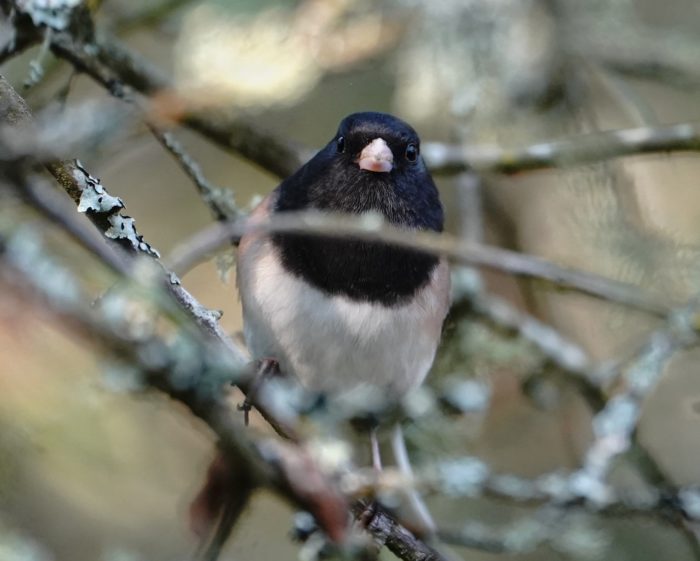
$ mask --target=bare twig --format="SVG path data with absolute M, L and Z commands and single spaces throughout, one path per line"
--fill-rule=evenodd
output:
M 577 165 L 624 156 L 658 152 L 695 151 L 700 150 L 700 126 L 688 123 L 656 128 L 646 127 L 579 136 L 575 138 L 541 143 L 521 149 L 481 146 L 473 147 L 424 142 L 423 154 L 427 164 L 434 173 L 453 173 L 470 169 L 508 174 L 568 165 Z M 112 91 L 115 78 L 144 94 L 151 95 L 170 89 L 171 85 L 157 70 L 113 39 L 100 38 L 96 42 L 97 58 L 90 56 L 66 34 L 56 34 L 51 45 L 57 55 L 65 58 Z M 288 176 L 301 165 L 303 150 L 284 143 L 237 118 L 220 114 L 215 116 L 185 112 L 183 123 L 224 147 L 231 149 L 280 177 Z
M 506 301 L 494 295 L 483 293 L 475 296 L 472 302 L 473 312 L 500 327 L 512 330 L 520 337 L 535 346 L 552 363 L 568 372 L 589 378 L 591 361 L 587 354 L 581 346 L 567 338 L 555 329 L 534 317 L 519 310 Z
M 69 33 L 55 33 L 51 47 L 56 55 L 67 60 L 79 70 L 85 72 L 113 93 L 120 94 L 116 81 L 127 85 L 146 95 L 160 94 L 172 89 L 172 84 L 154 67 L 130 51 L 117 40 L 100 37 L 92 46 L 96 51 L 95 56 L 85 50 L 84 46 L 76 42 Z M 230 114 L 206 112 L 190 112 L 186 110 L 181 119 L 186 126 L 203 134 L 221 146 L 233 150 L 266 170 L 283 177 L 292 173 L 301 164 L 300 151 L 281 141 L 269 133 L 265 133 L 243 119 Z M 184 108 L 180 102 L 180 110 Z
M 98 179 L 90 175 L 82 165 L 77 162 L 55 162 L 48 164 L 47 168 L 81 211 L 85 212 L 92 222 L 103 234 L 129 252 L 156 258 L 160 255 L 139 233 L 132 218 L 121 213 L 125 205 L 119 198 L 110 195 Z M 247 357 L 222 329 L 218 323 L 219 315 L 203 306 L 181 285 L 179 279 L 169 271 L 163 270 L 164 284 L 167 290 L 182 309 L 205 331 L 219 341 L 242 363 L 247 362 Z M 15 127 L 28 126 L 32 121 L 32 116 L 24 101 L 4 79 L 0 77 L 0 122 L 5 122 Z M 63 220 L 64 225 L 71 223 L 67 218 Z M 61 207 L 57 206 L 54 212 L 59 212 Z
M 660 26 L 657 30 L 646 26 L 633 24 L 626 26 L 610 21 L 599 21 L 597 26 L 588 27 L 588 33 L 576 40 L 578 44 L 575 48 L 578 55 L 610 70 L 625 76 L 652 81 L 667 86 L 675 87 L 685 91 L 700 86 L 700 73 L 697 66 L 698 41 L 696 36 Z
M 28 35 L 18 35 L 9 42 L 0 47 L 0 65 L 12 58 L 22 53 L 23 51 L 39 42 L 40 38 Z
M 661 127 L 646 127 L 578 136 L 574 138 L 540 143 L 520 149 L 511 149 L 494 146 L 464 146 L 425 142 L 423 148 L 424 159 L 434 173 L 455 173 L 470 169 L 506 174 L 571 165 L 578 165 L 617 157 L 662 152 L 695 151 L 700 150 L 700 130 L 697 124 L 687 123 Z M 67 32 L 54 32 L 51 47 L 56 55 L 69 61 L 79 70 L 85 72 L 115 94 L 120 94 L 125 84 L 146 95 L 153 95 L 171 90 L 172 84 L 155 67 L 129 50 L 117 40 L 99 36 L 91 46 L 96 52 L 95 56 Z M 259 130 L 242 119 L 231 115 L 218 113 L 190 111 L 180 103 L 179 108 L 185 111 L 182 122 L 223 147 L 233 150 L 267 170 L 281 177 L 289 175 L 300 166 L 306 152 Z
M 186 152 L 170 133 L 162 130 L 148 114 L 143 104 L 134 97 L 124 85 L 116 74 L 112 73 L 110 69 L 101 66 L 96 58 L 82 51 L 69 51 L 72 57 L 72 61 L 78 70 L 87 72 L 107 88 L 110 93 L 116 97 L 135 105 L 141 110 L 149 129 L 155 137 L 176 159 L 185 172 L 193 181 L 204 201 L 218 220 L 223 220 L 240 217 L 241 213 L 236 207 L 231 197 L 227 197 L 226 192 L 210 184 L 202 172 L 200 167 Z M 61 51 L 61 47 L 52 43 L 52 49 Z M 69 41 L 58 40 L 58 45 L 65 43 L 72 45 Z
M 593 419 L 594 439 L 585 456 L 582 468 L 575 476 L 576 485 L 588 493 L 590 500 L 605 503 L 609 489 L 606 479 L 615 459 L 620 455 L 629 451 L 644 452 L 636 440 L 636 433 L 644 399 L 653 391 L 669 360 L 678 350 L 697 345 L 698 341 L 696 329 L 697 317 L 700 312 L 700 297 L 694 297 L 685 306 L 671 312 L 665 325 L 652 333 L 640 350 L 623 369 L 621 380 L 622 389 L 606 403 Z M 641 473 L 646 477 L 652 476 L 650 484 L 670 486 L 669 482 L 658 467 L 651 456 L 646 455 L 644 465 L 648 469 Z M 649 473 L 649 467 L 653 467 L 653 473 Z
M 371 215 L 357 217 L 311 212 L 291 213 L 276 214 L 273 220 L 262 222 L 239 221 L 231 223 L 211 225 L 193 236 L 187 243 L 186 247 L 176 250 L 170 264 L 176 270 L 186 270 L 204 257 L 223 245 L 229 243 L 232 237 L 240 237 L 244 232 L 253 233 L 289 232 L 338 237 L 350 237 L 367 240 L 379 241 L 448 256 L 459 262 L 493 269 L 528 278 L 544 281 L 659 316 L 665 316 L 671 308 L 669 302 L 646 293 L 638 287 L 586 272 L 560 266 L 541 258 L 495 247 L 471 243 L 446 234 L 437 234 L 426 232 L 409 232 L 384 223 L 379 216 Z
M 700 125 L 693 123 L 682 123 L 668 126 L 643 127 L 580 135 L 574 138 L 538 143 L 519 149 L 510 149 L 497 146 L 461 146 L 427 142 L 423 144 L 422 152 L 427 164 L 434 173 L 454 173 L 469 169 L 485 172 L 494 172 L 508 175 L 528 171 L 585 164 L 625 156 L 669 152 L 697 152 L 700 148 Z
M 233 200 L 232 192 L 213 185 L 207 180 L 198 164 L 184 149 L 171 133 L 161 130 L 149 122 L 148 128 L 163 147 L 171 153 L 182 169 L 194 183 L 201 197 L 210 209 L 215 219 L 221 221 L 231 220 L 242 217 L 242 212 L 238 209 Z
M 19 291 L 30 296 L 35 304 L 58 316 L 79 335 L 122 363 L 131 363 L 142 372 L 146 383 L 184 404 L 216 433 L 225 452 L 237 468 L 250 470 L 250 485 L 266 484 L 277 490 L 299 507 L 307 509 L 316 515 L 318 521 L 335 540 L 341 539 L 345 527 L 343 499 L 301 447 L 287 446 L 265 439 L 253 439 L 254 434 L 245 429 L 240 418 L 224 400 L 218 388 L 200 383 L 216 369 L 229 369 L 234 378 L 237 367 L 219 345 L 212 345 L 201 339 L 193 340 L 186 357 L 176 348 L 167 344 L 156 336 L 129 336 L 129 330 L 118 327 L 130 323 L 127 309 L 110 308 L 109 319 L 85 305 L 90 297 L 80 293 L 76 281 L 63 294 L 50 286 L 54 279 L 46 279 L 43 274 L 52 259 L 37 249 L 27 250 L 26 233 L 0 238 L 0 260 L 3 277 Z M 314 488 L 310 489 L 293 477 L 300 462 L 304 463 L 305 473 L 314 479 Z M 55 275 L 69 278 L 55 262 L 52 266 Z M 176 373 L 185 367 L 190 377 L 186 383 Z
M 8 42 L 0 47 L 0 65 L 13 57 L 21 53 L 28 48 L 40 42 L 43 35 L 32 23 L 30 18 L 17 13 L 11 0 L 0 0 L 0 15 L 4 16 L 12 27 L 13 35 Z

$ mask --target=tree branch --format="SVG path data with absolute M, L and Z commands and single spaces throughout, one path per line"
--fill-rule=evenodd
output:
M 656 153 L 700 150 L 700 127 L 692 122 L 670 126 L 637 128 L 578 136 L 574 138 L 538 143 L 527 147 L 510 149 L 497 146 L 465 146 L 426 142 L 423 146 L 423 156 L 431 170 L 437 174 L 450 174 L 471 170 L 509 175 L 529 171 L 584 164 L 625 156 Z M 243 119 L 223 112 L 191 111 L 173 94 L 167 94 L 160 99 L 165 106 L 165 114 L 181 117 L 182 123 L 225 148 L 230 149 L 279 177 L 287 177 L 300 166 L 308 152 L 261 131 Z M 53 52 L 93 78 L 115 95 L 121 95 L 123 83 L 146 95 L 153 96 L 173 91 L 172 83 L 156 68 L 147 61 L 129 50 L 118 40 L 97 34 L 93 43 L 85 44 L 78 41 L 68 32 L 55 31 L 52 35 L 51 46 Z M 28 41 L 32 34 L 25 32 Z
M 210 209 L 215 219 L 219 221 L 223 221 L 241 218 L 243 214 L 234 203 L 232 192 L 215 186 L 208 181 L 197 162 L 189 155 L 171 133 L 160 129 L 149 122 L 147 126 L 157 140 L 176 160 L 184 172 L 194 183 L 201 198 Z
M 577 136 L 576 138 L 539 143 L 520 149 L 505 149 L 500 147 L 448 145 L 426 142 L 423 147 L 423 154 L 427 164 L 434 173 L 455 173 L 470 169 L 507 174 L 571 165 L 579 165 L 618 157 L 659 152 L 684 151 L 696 151 L 700 149 L 700 129 L 696 124 L 687 123 L 662 127 L 639 128 Z M 51 47 L 56 55 L 65 59 L 103 85 L 112 93 L 117 93 L 116 83 L 121 82 L 146 95 L 152 96 L 172 90 L 172 83 L 147 61 L 130 51 L 119 40 L 98 35 L 90 46 L 96 51 L 94 55 L 67 32 L 54 32 Z M 222 147 L 230 149 L 282 178 L 288 176 L 302 164 L 305 151 L 259 130 L 244 120 L 229 114 L 190 111 L 176 102 L 179 108 L 185 110 L 181 120 L 188 127 L 199 132 Z
M 509 149 L 496 146 L 461 146 L 426 142 L 422 148 L 423 157 L 433 173 L 455 173 L 471 169 L 481 172 L 499 173 L 509 175 L 529 171 L 587 164 L 619 157 L 654 153 L 675 152 L 700 152 L 700 125 L 693 123 L 682 123 L 668 126 L 634 128 L 581 135 L 572 138 L 538 143 L 522 148 Z
M 130 336 L 128 311 L 111 307 L 108 320 L 99 312 L 83 305 L 89 298 L 80 292 L 74 279 L 66 293 L 59 292 L 43 274 L 49 265 L 57 278 L 69 279 L 70 275 L 37 248 L 28 251 L 25 232 L 8 237 L 0 237 L 1 276 L 19 291 L 26 294 L 44 310 L 55 314 L 78 334 L 122 363 L 131 363 L 143 373 L 145 382 L 187 406 L 193 414 L 204 421 L 218 437 L 224 450 L 236 468 L 249 470 L 251 485 L 265 484 L 277 490 L 294 504 L 315 514 L 319 523 L 334 540 L 342 540 L 346 523 L 343 513 L 347 509 L 344 499 L 321 472 L 303 447 L 282 444 L 269 439 L 253 438 L 254 433 L 244 427 L 239 415 L 225 402 L 217 385 L 202 383 L 209 377 L 238 378 L 237 367 L 227 352 L 201 338 L 192 340 L 186 356 L 174 346 L 169 345 L 157 336 Z M 304 466 L 306 476 L 314 479 L 314 488 L 310 489 L 300 480 L 297 466 L 301 462 Z M 177 374 L 185 368 L 189 376 L 186 382 Z
M 469 265 L 480 266 L 536 280 L 541 280 L 607 301 L 616 303 L 658 316 L 665 316 L 671 308 L 668 302 L 645 292 L 638 287 L 590 273 L 560 266 L 544 259 L 491 246 L 471 243 L 445 233 L 409 232 L 384 223 L 380 217 L 373 215 L 360 217 L 314 212 L 308 212 L 276 214 L 271 221 L 239 221 L 215 224 L 205 228 L 191 238 L 184 246 L 174 251 L 171 266 L 177 271 L 186 270 L 223 245 L 230 243 L 231 238 L 240 236 L 244 233 L 268 234 L 272 232 L 288 232 L 337 237 L 349 237 L 373 241 L 381 241 L 395 245 L 440 254 Z
M 117 83 L 123 83 L 146 95 L 166 94 L 163 99 L 165 115 L 173 110 L 168 105 L 174 102 L 178 113 L 184 110 L 184 114 L 179 115 L 181 122 L 188 127 L 200 133 L 221 146 L 237 153 L 266 170 L 281 177 L 289 175 L 302 164 L 299 150 L 231 113 L 204 111 L 198 112 L 190 111 L 174 98 L 168 100 L 168 91 L 172 90 L 172 84 L 155 68 L 137 55 L 131 52 L 117 40 L 99 36 L 90 47 L 96 49 L 94 55 L 86 49 L 84 45 L 76 42 L 70 33 L 55 33 L 51 45 L 53 52 L 96 80 L 114 94 L 119 94 Z

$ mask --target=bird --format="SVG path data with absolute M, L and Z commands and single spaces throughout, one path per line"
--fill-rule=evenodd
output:
M 279 372 L 308 390 L 335 397 L 361 388 L 375 392 L 390 401 L 399 400 L 421 385 L 433 363 L 450 302 L 450 277 L 447 259 L 425 252 L 372 240 L 317 236 L 296 232 L 266 233 L 252 229 L 239 239 L 236 279 L 242 307 L 245 341 L 252 358 L 259 363 L 274 362 Z M 312 211 L 361 215 L 375 212 L 391 225 L 409 231 L 442 232 L 444 225 L 444 210 L 434 182 L 420 154 L 420 137 L 410 125 L 389 113 L 361 112 L 344 117 L 331 140 L 297 171 L 282 181 L 249 215 L 250 223 L 270 221 L 289 212 Z M 204 487 L 191 506 L 191 523 L 213 518 L 214 510 L 222 504 L 218 497 L 220 465 L 215 463 Z M 392 438 L 395 459 L 404 472 L 410 469 L 399 425 Z M 416 495 L 409 499 L 419 518 L 429 531 L 433 521 Z M 372 463 L 377 470 L 382 468 L 376 430 L 371 431 Z
M 294 377 L 304 388 L 334 396 L 364 387 L 391 401 L 400 399 L 423 382 L 433 362 L 449 304 L 450 279 L 447 260 L 431 254 L 374 241 L 316 237 L 297 233 L 281 233 L 270 236 L 255 234 L 241 237 L 238 253 L 237 280 L 242 305 L 245 341 L 254 359 L 274 358 L 283 374 Z M 377 213 L 394 226 L 411 231 L 443 231 L 444 211 L 434 182 L 420 154 L 420 138 L 414 129 L 404 121 L 387 113 L 361 112 L 344 117 L 332 139 L 309 161 L 280 184 L 252 213 L 251 220 L 271 220 L 287 212 L 308 210 L 352 214 Z M 404 439 L 398 424 L 391 440 L 397 462 L 406 458 Z M 375 429 L 371 433 L 372 462 L 377 470 L 382 466 Z M 425 526 L 432 526 L 424 507 L 412 498 Z M 404 463 L 401 467 L 408 471 L 411 465 Z
M 431 254 L 374 241 L 318 237 L 294 232 L 271 235 L 252 234 L 241 237 L 238 251 L 237 282 L 243 311 L 244 337 L 253 359 L 270 357 L 277 361 L 280 371 L 310 390 L 335 395 L 364 386 L 381 392 L 388 400 L 398 400 L 422 383 L 432 365 L 449 305 L 450 278 L 447 260 Z M 411 231 L 443 231 L 444 213 L 438 190 L 420 154 L 420 140 L 414 129 L 401 119 L 385 113 L 361 112 L 343 118 L 333 138 L 310 160 L 285 180 L 257 206 L 251 215 L 251 220 L 271 220 L 288 212 L 308 210 L 350 214 L 378 213 L 393 226 Z

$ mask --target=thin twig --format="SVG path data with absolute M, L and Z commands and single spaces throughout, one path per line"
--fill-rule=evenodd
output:
M 681 123 L 673 125 L 654 127 L 642 127 L 579 135 L 573 138 L 543 142 L 520 148 L 505 148 L 498 146 L 462 146 L 428 142 L 423 144 L 422 152 L 427 164 L 434 173 L 455 173 L 470 169 L 482 172 L 500 173 L 508 175 L 529 171 L 586 164 L 619 157 L 654 153 L 675 152 L 696 152 L 700 150 L 700 125 L 693 123 Z
M 242 217 L 242 212 L 238 209 L 233 200 L 233 195 L 231 191 L 227 191 L 210 183 L 204 175 L 198 163 L 185 151 L 183 147 L 174 137 L 172 133 L 162 130 L 151 123 L 147 123 L 148 128 L 161 145 L 174 157 L 184 172 L 194 183 L 201 197 L 212 213 L 215 219 L 219 221 L 231 220 Z
M 561 266 L 541 258 L 486 245 L 474 244 L 444 233 L 412 232 L 400 229 L 384 223 L 378 216 L 351 217 L 346 215 L 325 214 L 310 212 L 278 213 L 269 221 L 240 221 L 210 225 L 190 238 L 184 247 L 176 248 L 169 262 L 175 271 L 186 270 L 223 245 L 230 243 L 231 237 L 239 237 L 244 233 L 267 234 L 273 232 L 289 232 L 338 237 L 350 237 L 371 241 L 379 241 L 447 256 L 459 262 L 505 272 L 519 276 L 548 282 L 608 301 L 623 305 L 658 316 L 665 316 L 671 308 L 667 301 L 647 293 L 638 287 L 590 273 Z
M 118 76 L 108 68 L 101 67 L 96 57 L 89 56 L 83 51 L 78 52 L 69 51 L 73 57 L 72 61 L 76 68 L 89 74 L 103 85 L 114 96 L 137 107 L 140 111 L 150 131 L 163 147 L 170 152 L 195 185 L 204 201 L 218 220 L 224 220 L 240 217 L 241 213 L 236 207 L 232 197 L 225 191 L 212 185 L 205 177 L 196 161 L 186 152 L 180 143 L 176 141 L 172 134 L 163 130 L 148 113 L 146 108 L 121 81 Z M 63 52 L 59 46 L 52 45 L 54 49 Z M 59 44 L 70 43 L 61 40 Z
M 115 79 L 146 95 L 153 96 L 173 89 L 170 81 L 148 62 L 130 51 L 119 40 L 100 36 L 92 46 L 96 52 L 94 56 L 74 40 L 69 33 L 55 33 L 51 44 L 53 52 L 93 78 L 113 93 L 119 93 L 115 88 Z M 229 113 L 205 111 L 195 112 L 186 110 L 180 119 L 186 126 L 203 134 L 211 140 L 225 148 L 231 149 L 264 169 L 281 177 L 289 175 L 302 164 L 300 151 L 239 117 Z M 180 101 L 180 110 L 184 109 Z
M 570 340 L 553 327 L 518 309 L 504 299 L 485 292 L 475 295 L 471 300 L 472 313 L 483 318 L 501 328 L 512 330 L 522 339 L 528 341 L 538 349 L 552 363 L 570 373 L 574 373 L 589 379 L 593 378 L 590 369 L 591 359 L 580 345 Z
M 494 146 L 462 146 L 426 142 L 423 146 L 423 158 L 434 173 L 455 173 L 471 169 L 506 174 L 571 165 L 577 165 L 625 156 L 659 152 L 700 151 L 700 126 L 690 123 L 661 127 L 646 127 L 577 136 L 576 138 L 539 143 L 520 149 L 511 149 Z M 185 112 L 182 122 L 223 147 L 232 149 L 267 170 L 281 177 L 289 175 L 299 167 L 306 152 L 259 130 L 241 119 L 224 114 L 191 113 Z M 67 34 L 55 34 L 52 45 L 55 53 L 72 63 L 112 91 L 114 77 L 149 96 L 171 88 L 170 82 L 153 66 L 128 50 L 125 46 L 115 39 L 99 38 L 94 46 L 97 50 L 97 58 L 87 55 Z
M 145 383 L 184 404 L 216 433 L 227 456 L 234 465 L 249 470 L 252 479 L 247 486 L 265 484 L 276 490 L 298 507 L 311 511 L 330 535 L 340 537 L 346 522 L 335 514 L 345 510 L 345 504 L 333 485 L 309 459 L 308 454 L 300 447 L 288 445 L 282 449 L 278 443 L 264 439 L 254 439 L 254 433 L 245 429 L 239 416 L 224 399 L 218 388 L 200 383 L 214 370 L 226 365 L 235 373 L 236 365 L 227 360 L 228 354 L 218 345 L 213 346 L 204 339 L 193 339 L 187 357 L 156 335 L 130 335 L 129 330 L 118 327 L 130 324 L 128 307 L 111 307 L 108 318 L 86 305 L 90 298 L 81 292 L 76 282 L 72 282 L 65 294 L 58 292 L 43 275 L 51 258 L 35 248 L 30 253 L 24 250 L 26 234 L 20 233 L 13 236 L 0 236 L 0 275 L 18 291 L 29 296 L 36 306 L 59 317 L 76 334 L 122 363 L 133 364 L 143 374 Z M 314 478 L 314 488 L 310 489 L 294 478 L 298 463 L 304 463 L 306 476 Z M 60 265 L 53 263 L 52 272 L 68 279 Z M 182 377 L 175 374 L 185 368 L 190 380 L 184 384 Z

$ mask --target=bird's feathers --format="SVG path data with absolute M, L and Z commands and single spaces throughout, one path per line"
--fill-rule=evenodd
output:
M 446 262 L 432 255 L 375 242 L 287 234 L 267 235 L 245 235 L 240 244 L 237 276 L 243 307 L 246 337 L 252 356 L 277 358 L 282 371 L 295 376 L 312 390 L 335 392 L 369 384 L 397 398 L 421 383 L 431 366 L 448 306 L 449 276 Z M 287 211 L 313 209 L 356 213 L 378 211 L 391 223 L 412 230 L 442 231 L 443 212 L 434 183 L 417 153 L 418 137 L 410 126 L 391 116 L 374 113 L 353 114 L 342 122 L 335 137 L 312 159 L 284 182 L 253 212 L 252 220 Z M 386 173 L 363 170 L 356 163 L 361 150 L 377 138 L 382 138 L 393 152 L 392 170 Z

